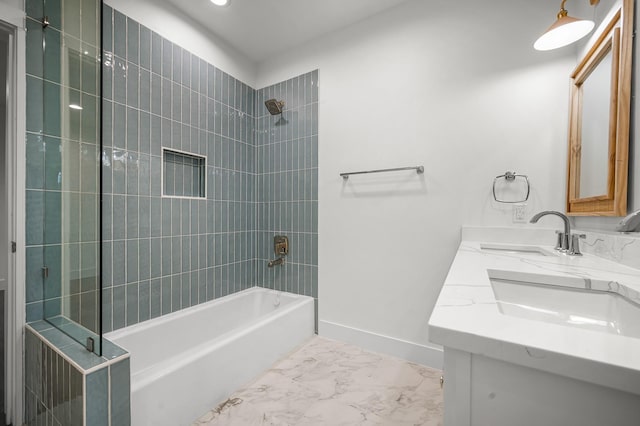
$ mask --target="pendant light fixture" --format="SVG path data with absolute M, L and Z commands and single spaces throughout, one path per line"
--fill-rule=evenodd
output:
M 564 7 L 567 0 L 562 0 L 560 10 L 557 15 L 557 19 L 549 28 L 534 44 L 534 49 L 543 51 L 556 49 L 570 44 L 589 34 L 595 25 L 593 21 L 574 18 L 569 16 L 567 11 Z M 600 0 L 590 0 L 591 5 L 597 5 Z

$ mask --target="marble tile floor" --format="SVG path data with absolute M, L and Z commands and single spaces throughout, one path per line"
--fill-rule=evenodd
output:
M 255 381 L 232 395 L 229 399 L 200 417 L 192 426 L 209 425 L 221 426 L 250 425 L 316 425 L 330 426 L 347 425 L 421 425 L 434 426 L 443 424 L 443 400 L 439 380 L 441 371 L 384 355 L 368 352 L 356 346 L 316 336 L 311 340 L 274 366 Z

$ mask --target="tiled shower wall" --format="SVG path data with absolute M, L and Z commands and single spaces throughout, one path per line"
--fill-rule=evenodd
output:
M 26 126 L 26 300 L 27 322 L 62 315 L 96 332 L 99 328 L 98 255 L 99 241 L 98 226 L 99 114 L 99 38 L 97 22 L 100 2 L 95 0 L 27 0 L 26 5 L 26 77 L 27 103 Z M 49 24 L 44 30 L 41 21 L 44 15 L 49 17 Z M 43 266 L 48 266 L 48 275 L 43 276 Z
M 317 71 L 257 91 L 117 11 L 104 6 L 104 78 L 102 175 L 103 179 L 103 331 L 110 331 L 257 285 L 317 297 Z M 71 262 L 67 269 L 81 278 L 83 269 L 95 271 L 96 267 L 81 260 L 95 256 L 96 248 L 83 242 L 90 239 L 92 222 L 83 226 L 82 218 L 96 218 L 95 197 L 85 200 L 84 188 L 90 180 L 78 178 L 95 163 L 95 128 L 57 128 L 53 119 L 48 124 L 41 113 L 45 93 L 62 84 L 40 51 L 43 34 L 38 18 L 48 12 L 51 23 L 48 37 L 65 38 L 58 29 L 59 13 L 37 9 L 41 2 L 32 1 L 28 3 L 27 64 L 28 116 L 27 131 L 27 320 L 32 321 L 60 313 L 61 268 L 50 268 L 49 284 L 43 285 L 41 265 L 59 265 L 65 241 L 69 242 L 64 258 Z M 207 157 L 207 199 L 162 197 L 162 147 Z M 285 266 L 267 270 L 266 262 L 275 256 L 272 248 L 273 234 L 289 235 L 291 250 Z M 98 108 L 88 108 L 97 91 L 79 76 L 71 92 L 85 98 L 83 114 L 95 114 Z M 60 194 L 67 189 L 72 202 L 69 211 L 78 217 L 65 217 L 70 233 L 61 235 Z M 77 307 L 71 319 L 95 318 L 95 306 L 86 301 L 70 304 Z M 286 101 L 283 116 L 270 116 L 264 106 L 264 100 L 273 97 Z M 72 166 L 66 182 L 60 171 L 61 157 Z M 81 50 L 91 46 L 80 38 L 71 37 Z M 91 62 L 79 62 L 78 69 L 81 77 Z M 50 101 L 52 111 L 60 106 L 60 98 Z M 89 283 L 72 279 L 82 291 Z M 54 7 L 56 2 L 46 2 L 45 7 Z
M 112 8 L 104 6 L 104 39 L 105 52 L 104 76 L 103 231 L 103 325 L 105 331 L 117 329 L 254 286 L 256 281 L 255 206 L 255 155 L 254 120 L 255 90 Z M 162 147 L 207 157 L 206 199 L 162 197 Z
M 311 296 L 317 299 L 317 277 L 318 75 L 315 71 L 258 91 L 253 89 L 110 7 L 105 6 L 104 126 L 103 181 L 104 188 L 103 221 L 103 327 L 106 332 L 178 310 L 257 285 Z M 207 200 L 162 197 L 162 147 L 207 157 Z M 267 270 L 266 262 L 273 257 L 273 236 L 277 234 L 289 235 L 291 250 L 285 266 Z M 282 116 L 269 116 L 263 101 L 272 97 L 286 101 Z
M 257 91 L 256 112 L 257 119 L 256 132 L 257 154 L 258 264 L 257 277 L 259 286 L 315 297 L 317 319 L 318 275 L 318 70 L 311 72 Z M 275 257 L 273 242 L 273 235 L 285 235 L 289 237 L 290 251 L 284 266 L 278 266 L 268 269 L 264 267 L 267 261 Z M 264 101 L 273 98 L 286 101 L 282 115 L 271 116 L 264 106 Z

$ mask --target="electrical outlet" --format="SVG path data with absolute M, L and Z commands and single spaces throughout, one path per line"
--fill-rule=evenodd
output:
M 514 204 L 512 207 L 512 219 L 513 223 L 525 223 L 526 221 L 526 204 Z

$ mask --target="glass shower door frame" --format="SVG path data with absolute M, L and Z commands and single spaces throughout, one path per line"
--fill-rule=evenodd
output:
M 45 198 L 46 202 L 53 199 L 53 208 L 46 211 L 54 217 L 44 223 L 54 228 L 50 235 L 55 235 L 52 241 L 60 244 L 58 255 L 41 255 L 45 261 L 53 261 L 55 270 L 50 283 L 48 273 L 50 268 L 45 264 L 43 268 L 44 319 L 99 356 L 102 352 L 102 208 L 102 183 L 101 162 L 103 146 L 102 141 L 102 1 L 82 0 L 64 0 L 52 3 L 59 10 L 48 10 L 55 15 L 50 21 L 46 15 L 43 19 L 43 60 L 44 68 L 43 106 L 45 149 L 52 147 L 46 155 L 58 156 L 57 186 L 53 175 L 53 194 Z M 82 16 L 96 16 L 98 26 L 83 20 Z M 43 0 L 43 9 L 47 14 L 47 0 Z M 53 81 L 47 81 L 47 71 L 53 76 Z M 80 4 L 90 13 L 82 14 Z M 45 173 L 53 174 L 46 165 Z M 55 110 L 55 104 L 59 104 L 59 111 Z M 53 117 L 48 121 L 47 112 Z M 46 70 L 48 63 L 52 69 Z

